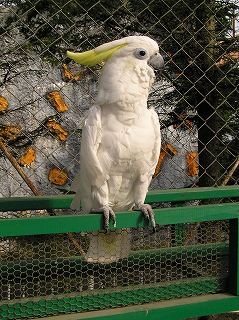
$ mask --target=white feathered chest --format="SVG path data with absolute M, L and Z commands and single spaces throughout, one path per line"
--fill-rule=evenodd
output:
M 126 112 L 116 112 L 109 108 L 102 108 L 102 136 L 98 151 L 98 158 L 104 163 L 107 158 L 112 171 L 121 171 L 123 175 L 125 170 L 130 171 L 141 170 L 146 164 L 150 163 L 155 145 L 156 134 L 155 127 L 152 117 L 152 111 L 144 108 L 142 113 L 132 119 Z
M 101 133 L 102 131 L 101 142 L 97 154 L 101 163 L 105 170 L 111 174 L 126 174 L 130 172 L 136 174 L 144 174 L 151 169 L 152 163 L 152 155 L 154 151 L 155 143 L 157 132 L 153 118 L 152 110 L 147 110 L 147 100 L 150 87 L 154 79 L 154 75 L 153 71 L 149 66 L 138 63 L 136 64 L 126 57 L 121 59 L 120 63 L 115 63 L 114 58 L 109 61 L 105 67 L 100 79 L 98 95 L 96 101 L 101 108 Z

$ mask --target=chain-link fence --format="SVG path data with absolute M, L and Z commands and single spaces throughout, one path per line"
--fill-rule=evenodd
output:
M 149 98 L 149 106 L 153 106 L 158 114 L 162 125 L 163 146 L 152 188 L 177 188 L 197 185 L 202 186 L 220 185 L 225 183 L 236 184 L 238 180 L 238 69 L 238 44 L 237 19 L 238 7 L 235 1 L 206 0 L 197 2 L 189 0 L 181 1 L 106 1 L 23 1 L 5 1 L 0 5 L 1 23 L 1 62 L 0 137 L 7 147 L 11 157 L 35 186 L 38 191 L 44 194 L 60 193 L 59 189 L 68 189 L 76 172 L 79 168 L 79 152 L 82 123 L 87 110 L 93 104 L 97 89 L 99 67 L 88 68 L 77 65 L 66 58 L 66 49 L 80 51 L 93 48 L 100 44 L 129 35 L 149 35 L 158 42 L 166 63 L 166 67 L 162 77 L 155 82 Z M 6 157 L 6 150 L 1 153 L 0 162 L 1 182 L 0 192 L 2 196 L 15 196 L 33 193 Z
M 238 183 L 239 103 L 238 76 L 238 1 L 208 0 L 181 0 L 147 1 L 139 0 L 101 1 L 60 0 L 40 1 L 3 0 L 0 5 L 1 52 L 0 77 L 0 197 L 46 194 L 67 194 L 72 180 L 81 165 L 79 155 L 82 125 L 88 109 L 93 105 L 97 90 L 97 82 L 101 66 L 88 68 L 75 64 L 66 57 L 66 50 L 79 51 L 89 50 L 103 43 L 131 35 L 148 35 L 158 42 L 165 61 L 165 69 L 161 77 L 157 76 L 147 103 L 156 110 L 160 119 L 163 145 L 151 187 L 163 189 L 202 186 L 215 186 Z M 55 299 L 47 301 L 43 307 L 40 302 L 35 307 L 41 315 L 64 313 L 122 306 L 124 301 L 141 303 L 209 293 L 226 292 L 228 271 L 228 251 L 229 231 L 228 220 L 214 222 L 184 223 L 179 225 L 169 224 L 157 227 L 154 234 L 148 229 L 123 229 L 126 241 L 121 247 L 130 242 L 130 249 L 122 259 L 116 259 L 97 264 L 92 261 L 94 254 L 89 248 L 99 234 L 93 233 L 66 234 L 11 237 L 2 237 L 0 244 L 1 263 L 0 268 L 1 300 L 7 301 L 25 298 L 66 295 L 66 299 L 62 305 Z M 28 309 L 34 314 L 33 306 L 21 304 L 17 309 L 0 309 L 6 319 L 23 316 L 29 318 Z M 1 212 L 1 218 L 25 218 L 37 215 L 48 215 L 49 211 Z M 128 287 L 128 293 L 124 295 L 118 291 L 123 287 Z M 112 245 L 113 238 L 109 235 L 108 247 Z M 77 291 L 82 297 L 73 298 Z M 199 205 L 198 201 L 189 205 Z M 93 299 L 93 293 L 99 295 Z M 44 313 L 45 306 L 49 313 Z

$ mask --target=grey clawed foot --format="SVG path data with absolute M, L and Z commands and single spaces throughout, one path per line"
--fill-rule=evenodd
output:
M 91 212 L 102 212 L 103 214 L 103 228 L 107 233 L 109 226 L 109 222 L 111 218 L 115 228 L 116 224 L 116 217 L 114 211 L 108 206 L 106 205 L 100 208 L 95 209 L 91 209 Z
M 156 225 L 154 213 L 152 208 L 151 205 L 147 204 L 136 204 L 136 207 L 135 205 L 134 210 L 140 210 L 143 214 L 146 220 L 150 222 L 151 222 L 153 228 L 153 232 L 156 232 Z

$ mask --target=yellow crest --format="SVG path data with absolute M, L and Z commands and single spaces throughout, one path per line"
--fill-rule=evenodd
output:
M 126 43 L 118 45 L 117 45 L 108 49 L 103 50 L 99 51 L 95 49 L 80 53 L 75 53 L 68 51 L 67 52 L 67 56 L 75 61 L 80 64 L 88 66 L 93 66 L 107 60 L 109 58 L 116 52 L 127 45 Z

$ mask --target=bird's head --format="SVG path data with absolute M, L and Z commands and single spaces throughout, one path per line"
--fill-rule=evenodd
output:
M 100 78 L 96 102 L 100 105 L 115 104 L 128 106 L 129 104 L 134 105 L 141 101 L 145 106 L 147 103 L 147 99 L 150 88 L 154 80 L 154 73 L 153 69 L 163 70 L 164 62 L 162 57 L 159 52 L 158 44 L 152 39 L 146 36 L 130 36 L 121 39 L 106 43 L 89 51 L 78 53 L 67 52 L 68 57 L 83 65 L 89 66 L 93 66 L 102 62 L 105 62 Z

